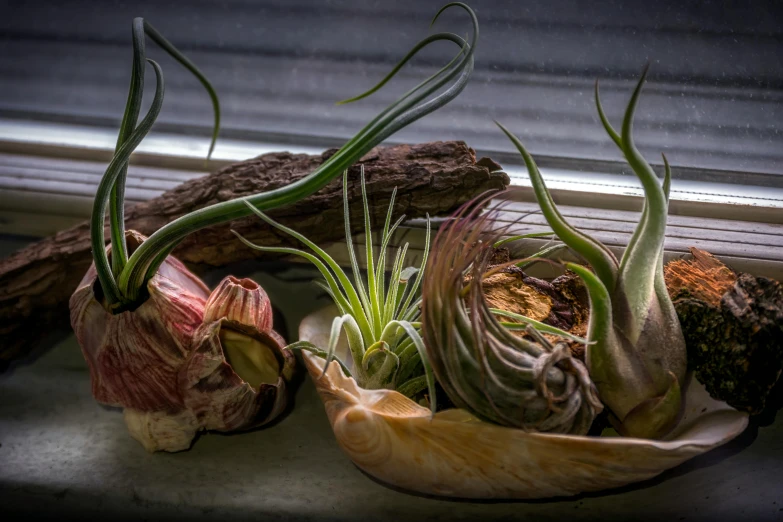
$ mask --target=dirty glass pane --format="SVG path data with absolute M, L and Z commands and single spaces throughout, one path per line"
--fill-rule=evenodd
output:
M 645 63 L 651 62 L 650 78 L 637 115 L 636 135 L 639 146 L 655 163 L 664 151 L 676 167 L 675 175 L 730 182 L 783 186 L 783 3 L 776 1 L 692 1 L 478 0 L 470 2 L 479 16 L 481 31 L 474 78 L 462 95 L 448 107 L 390 138 L 394 142 L 461 138 L 480 151 L 502 158 L 512 149 L 491 121 L 496 118 L 515 132 L 545 164 L 617 161 L 620 157 L 598 123 L 593 101 L 593 83 L 599 78 L 607 112 L 617 125 L 633 83 Z M 36 2 L 0 2 L 0 118 L 87 123 L 116 128 L 122 113 L 129 78 L 131 19 L 142 15 L 201 66 L 221 95 L 224 111 L 223 137 L 310 144 L 321 146 L 339 145 L 393 98 L 449 59 L 455 49 L 445 43 L 424 53 L 392 85 L 361 103 L 337 107 L 334 102 L 370 87 L 427 31 L 430 19 L 443 0 L 348 1 L 272 0 L 255 2 L 244 0 L 159 2 L 152 0 L 124 1 L 44 0 Z M 151 43 L 149 54 L 163 65 L 168 86 L 165 106 L 157 129 L 207 137 L 211 107 L 201 87 Z M 464 13 L 454 9 L 436 25 L 463 35 L 471 29 Z

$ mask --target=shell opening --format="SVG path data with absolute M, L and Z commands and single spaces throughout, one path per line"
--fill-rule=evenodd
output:
M 232 284 L 238 285 L 247 290 L 251 291 L 255 291 L 260 287 L 257 283 L 251 279 L 247 278 L 239 279 L 231 275 L 227 276 L 227 278 Z
M 263 384 L 277 384 L 280 373 L 280 365 L 272 348 L 255 337 L 224 327 L 220 331 L 219 336 L 226 361 L 240 378 L 255 388 Z
M 92 288 L 94 297 L 97 302 L 101 304 L 106 311 L 114 315 L 126 312 L 133 312 L 146 302 L 150 295 L 146 284 L 139 290 L 139 294 L 135 301 L 131 303 L 118 303 L 110 307 L 105 298 L 105 294 L 100 282 L 100 278 L 96 278 Z M 134 231 L 130 230 L 125 233 L 127 245 L 127 252 L 129 256 L 136 251 L 143 241 L 143 236 Z M 111 248 L 107 249 L 108 262 L 111 264 L 112 258 Z

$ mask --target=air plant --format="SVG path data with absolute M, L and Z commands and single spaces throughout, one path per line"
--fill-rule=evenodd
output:
M 190 233 L 215 224 L 222 223 L 250 215 L 246 200 L 259 210 L 268 210 L 291 204 L 318 191 L 367 152 L 390 135 L 451 101 L 465 88 L 473 67 L 473 57 L 478 31 L 478 23 L 472 10 L 463 3 L 449 3 L 437 13 L 433 22 L 449 7 L 458 6 L 466 10 L 472 19 L 474 32 L 470 43 L 455 34 L 443 32 L 431 35 L 419 42 L 380 83 L 368 91 L 341 103 L 353 102 L 368 96 L 383 86 L 419 51 L 433 42 L 444 40 L 456 43 L 461 50 L 449 63 L 425 81 L 416 86 L 379 114 L 333 155 L 311 174 L 287 186 L 248 197 L 219 203 L 190 213 L 167 224 L 153 234 L 126 260 L 117 245 L 122 245 L 123 225 L 118 212 L 123 206 L 122 175 L 130 155 L 150 129 L 160 111 L 163 95 L 163 79 L 159 66 L 149 59 L 158 79 L 155 95 L 149 112 L 135 129 L 133 114 L 139 114 L 143 74 L 138 64 L 144 62 L 143 30 L 149 25 L 134 22 L 134 70 L 121 139 L 122 143 L 106 171 L 96 195 L 91 225 L 94 258 L 107 308 L 116 311 L 132 309 L 143 301 L 144 286 L 169 253 Z M 111 231 L 112 245 L 115 249 L 111 268 L 104 248 L 103 227 L 104 210 L 107 202 L 117 210 L 117 217 L 112 219 Z M 204 84 L 209 84 L 191 63 L 167 42 L 157 35 L 163 47 L 198 76 Z M 213 97 L 216 111 L 214 141 L 219 121 L 217 99 Z M 430 99 L 426 99 L 447 86 L 445 90 Z
M 245 245 L 257 250 L 301 256 L 314 264 L 324 278 L 324 282 L 316 282 L 333 300 L 340 314 L 333 322 L 326 351 L 304 340 L 290 345 L 288 349 L 303 349 L 327 359 L 324 373 L 331 360 L 336 359 L 346 375 L 354 377 L 358 385 L 366 389 L 394 389 L 412 399 L 428 388 L 431 408 L 435 408 L 434 380 L 425 358 L 424 345 L 419 332 L 419 291 L 429 250 L 430 228 L 428 217 L 424 252 L 420 267 L 403 267 L 409 243 L 397 247 L 387 288 L 385 284 L 388 248 L 393 235 L 405 216 L 401 216 L 392 224 L 396 188 L 392 194 L 381 235 L 378 257 L 374 256 L 368 199 L 362 166 L 361 173 L 361 186 L 364 215 L 367 270 L 366 285 L 360 271 L 351 235 L 347 178 L 347 171 L 343 173 L 344 217 L 346 240 L 354 281 L 343 270 L 327 253 L 303 235 L 278 223 L 248 203 L 249 208 L 266 223 L 300 241 L 314 253 L 283 247 L 267 247 L 256 245 L 234 232 Z M 343 330 L 347 337 L 351 358 L 347 363 L 339 359 L 334 353 Z
M 641 219 L 620 261 L 601 243 L 570 225 L 558 211 L 534 161 L 518 139 L 501 125 L 497 124 L 514 144 L 524 159 L 540 207 L 551 228 L 564 243 L 588 261 L 592 271 L 577 264 L 565 264 L 585 281 L 590 300 L 590 317 L 588 327 L 588 339 L 594 343 L 587 347 L 586 362 L 601 399 L 610 409 L 612 421 L 620 434 L 646 438 L 660 438 L 672 429 L 680 415 L 682 403 L 682 388 L 686 372 L 686 350 L 679 322 L 664 282 L 663 271 L 663 252 L 671 171 L 665 156 L 663 185 L 635 146 L 632 135 L 633 117 L 649 67 L 645 67 L 626 109 L 620 133 L 611 126 L 602 109 L 596 82 L 595 99 L 600 119 L 606 131 L 621 151 L 643 186 L 645 198 Z
M 252 196 L 224 202 L 194 211 L 165 225 L 148 238 L 124 229 L 123 216 L 125 175 L 129 157 L 150 130 L 162 108 L 164 81 L 160 65 L 145 57 L 145 33 L 194 74 L 206 88 L 212 100 L 215 113 L 210 156 L 218 133 L 220 114 L 216 93 L 201 72 L 159 33 L 140 17 L 133 21 L 133 66 L 128 99 L 115 154 L 98 186 L 91 219 L 91 242 L 94 263 L 70 300 L 71 323 L 90 367 L 94 396 L 101 402 L 126 408 L 126 421 L 133 434 L 151 450 L 185 450 L 198 429 L 234 430 L 268 422 L 284 409 L 285 384 L 291 375 L 291 351 L 283 349 L 283 339 L 272 330 L 270 305 L 264 291 L 250 280 L 234 281 L 210 294 L 205 285 L 170 254 L 188 234 L 205 227 L 250 215 L 254 209 L 267 210 L 293 203 L 316 192 L 391 134 L 448 103 L 463 90 L 473 69 L 473 55 L 478 32 L 477 20 L 472 10 L 463 3 L 449 3 L 435 17 L 451 6 L 464 8 L 472 20 L 474 33 L 470 42 L 449 32 L 435 33 L 420 41 L 376 87 L 345 102 L 356 101 L 374 92 L 391 79 L 404 64 L 430 43 L 445 40 L 459 45 L 459 51 L 449 63 L 380 113 L 314 172 L 289 185 Z M 243 303 L 256 302 L 256 308 L 243 311 L 242 319 L 230 319 L 230 307 L 210 306 L 218 292 L 226 291 Z M 147 114 L 137 124 L 143 93 L 145 64 L 149 62 L 156 76 L 156 90 Z M 107 204 L 109 208 L 110 247 L 105 248 L 104 227 Z M 262 313 L 263 322 L 248 315 Z
M 285 408 L 295 363 L 294 355 L 285 348 L 285 342 L 272 328 L 272 307 L 264 290 L 252 280 L 227 277 L 212 292 L 177 259 L 169 255 L 147 286 L 149 298 L 135 310 L 112 315 L 105 310 L 95 293 L 98 289 L 94 264 L 70 298 L 71 322 L 90 371 L 93 396 L 101 403 L 124 408 L 124 418 L 130 432 L 148 451 L 178 451 L 187 449 L 200 430 L 234 431 L 262 425 L 276 418 Z M 130 248 L 136 247 L 146 238 L 130 230 L 126 236 Z
M 602 408 L 584 365 L 572 356 L 566 342 L 551 343 L 541 332 L 581 342 L 587 341 L 556 328 L 533 321 L 525 317 L 488 308 L 482 289 L 482 280 L 519 261 L 514 261 L 490 268 L 489 264 L 503 230 L 492 230 L 494 211 L 479 215 L 488 197 L 464 205 L 439 231 L 433 245 L 433 252 L 426 267 L 422 293 L 422 332 L 428 357 L 438 381 L 455 404 L 490 422 L 532 431 L 577 434 L 585 434 Z M 520 326 L 499 322 L 497 315 L 524 321 L 525 337 L 511 333 Z

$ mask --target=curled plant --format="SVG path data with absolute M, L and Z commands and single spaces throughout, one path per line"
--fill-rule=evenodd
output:
M 407 92 L 380 113 L 311 174 L 286 186 L 244 198 L 221 202 L 178 218 L 156 231 L 132 253 L 127 252 L 121 209 L 124 205 L 124 174 L 131 154 L 149 131 L 157 118 L 163 102 L 163 77 L 159 65 L 145 58 L 144 39 L 145 30 L 164 48 L 196 75 L 208 89 L 215 107 L 215 130 L 213 134 L 213 147 L 219 122 L 219 113 L 216 95 L 202 74 L 169 43 L 140 19 L 134 22 L 134 66 L 130 90 L 117 150 L 101 181 L 95 198 L 91 222 L 91 240 L 95 265 L 105 307 L 113 313 L 136 309 L 147 297 L 145 287 L 166 258 L 186 236 L 200 229 L 250 215 L 251 211 L 244 201 L 261 210 L 269 210 L 296 202 L 318 191 L 370 150 L 395 132 L 450 102 L 464 89 L 473 70 L 473 57 L 478 34 L 478 23 L 474 13 L 466 4 L 457 2 L 447 4 L 434 16 L 433 24 L 443 11 L 454 6 L 464 9 L 470 16 L 474 28 L 470 42 L 453 33 L 439 32 L 422 39 L 373 89 L 340 103 L 354 102 L 372 94 L 388 82 L 417 53 L 434 42 L 445 40 L 457 44 L 461 49 L 450 62 L 434 74 Z M 147 115 L 136 125 L 142 97 L 144 64 L 147 60 L 152 65 L 158 79 L 155 95 Z M 112 257 L 110 261 L 104 247 L 104 219 L 107 203 L 111 210 L 111 225 Z
M 586 350 L 586 363 L 603 402 L 611 409 L 613 423 L 620 434 L 648 438 L 658 438 L 666 434 L 676 423 L 682 408 L 681 390 L 686 372 L 686 350 L 680 324 L 665 285 L 663 274 L 663 252 L 671 171 L 664 155 L 665 178 L 662 184 L 635 146 L 632 135 L 633 117 L 647 72 L 646 66 L 626 108 L 621 130 L 619 134 L 609 123 L 601 106 L 596 82 L 595 99 L 599 116 L 606 131 L 621 151 L 643 186 L 645 199 L 641 218 L 620 262 L 604 244 L 571 226 L 558 211 L 533 159 L 513 134 L 498 124 L 523 156 L 540 207 L 551 228 L 563 242 L 587 260 L 593 271 L 574 264 L 566 265 L 584 279 L 590 298 L 590 315 L 587 338 L 593 342 Z
M 347 187 L 347 170 L 343 175 L 345 237 L 354 279 L 354 284 L 338 264 L 322 249 L 303 235 L 276 222 L 248 202 L 248 207 L 267 224 L 299 240 L 314 253 L 283 247 L 267 247 L 256 245 L 234 232 L 241 241 L 256 250 L 302 256 L 317 267 L 326 282 L 317 283 L 330 295 L 341 314 L 334 319 L 327 350 L 323 350 L 308 342 L 303 341 L 289 345 L 288 349 L 304 349 L 325 358 L 327 367 L 331 359 L 337 359 L 346 375 L 354 377 L 358 385 L 366 389 L 394 389 L 412 399 L 428 388 L 433 412 L 435 407 L 434 380 L 424 357 L 424 345 L 419 333 L 419 290 L 429 249 L 430 230 L 428 218 L 424 253 L 420 267 L 403 267 L 409 243 L 399 246 L 394 258 L 387 288 L 385 284 L 388 247 L 393 234 L 404 219 L 404 214 L 392 224 L 392 218 L 396 189 L 392 193 L 381 237 L 380 249 L 377 259 L 373 251 L 369 206 L 362 166 L 361 185 L 364 215 L 367 270 L 367 280 L 364 284 L 352 242 Z M 342 330 L 346 333 L 352 360 L 347 364 L 334 355 Z
M 493 213 L 478 214 L 486 199 L 473 206 L 466 205 L 437 233 L 426 269 L 422 292 L 422 333 L 430 363 L 439 382 L 454 403 L 491 422 L 532 431 L 574 434 L 585 434 L 602 408 L 584 365 L 572 357 L 566 343 L 550 343 L 538 330 L 580 341 L 585 341 L 553 327 L 527 320 L 526 337 L 516 336 L 496 318 L 496 312 L 488 307 L 482 289 L 482 280 L 512 262 L 488 270 L 495 246 L 502 235 L 502 230 L 491 230 Z

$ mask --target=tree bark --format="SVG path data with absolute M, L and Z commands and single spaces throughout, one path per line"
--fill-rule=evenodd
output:
M 589 317 L 589 301 L 586 289 L 581 279 L 575 273 L 568 271 L 552 280 L 548 281 L 527 275 L 523 270 L 513 265 L 483 280 L 483 293 L 489 307 L 522 315 L 566 331 L 577 336 L 586 337 Z M 552 343 L 565 342 L 569 347 L 572 356 L 582 361 L 585 359 L 585 346 L 575 341 L 565 340 L 561 337 L 548 334 L 544 334 Z M 500 248 L 496 253 L 490 266 L 506 263 L 511 260 L 507 250 Z M 505 317 L 498 317 L 501 321 L 514 323 L 518 321 Z M 526 336 L 525 331 L 517 330 L 515 335 Z
M 461 204 L 488 190 L 505 188 L 510 180 L 492 160 L 482 159 L 477 163 L 474 151 L 462 142 L 435 142 L 374 148 L 360 162 L 364 166 L 372 222 L 375 227 L 382 225 L 392 190 L 397 188 L 394 216 L 404 214 L 410 218 L 439 215 L 453 211 Z M 0 262 L 0 335 L 3 341 L 0 351 L 0 372 L 12 361 L 27 354 L 47 332 L 68 325 L 68 299 L 92 262 L 89 235 L 89 224 L 85 222 L 31 245 Z M 165 224 L 197 209 L 221 202 L 282 187 L 306 176 L 335 152 L 331 150 L 319 155 L 273 153 L 233 165 L 207 176 L 189 181 L 153 199 L 126 209 L 126 228 L 150 235 Z M 226 224 L 213 226 L 191 234 L 175 250 L 174 255 L 186 263 L 217 266 L 248 259 L 275 256 L 247 248 L 230 233 L 231 228 L 255 243 L 272 246 L 299 246 L 295 241 L 252 216 Z M 305 234 L 318 245 L 344 238 L 342 181 L 340 176 L 319 192 L 295 204 L 267 212 L 278 221 Z M 359 166 L 350 169 L 348 191 L 351 203 L 352 231 L 363 231 Z
M 678 260 L 665 265 L 666 282 L 681 324 L 688 352 L 688 366 L 713 398 L 724 401 L 735 408 L 753 415 L 761 413 L 765 408 L 767 399 L 783 371 L 783 285 L 773 280 L 744 273 L 737 274 L 707 252 L 692 248 L 693 260 Z

